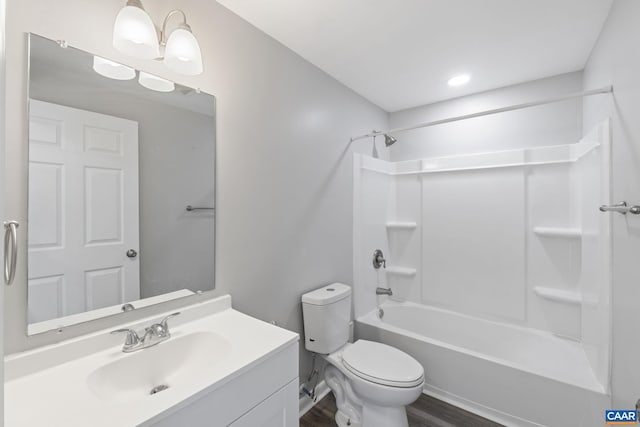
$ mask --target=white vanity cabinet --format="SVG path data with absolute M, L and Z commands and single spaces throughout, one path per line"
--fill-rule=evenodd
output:
M 248 316 L 233 309 L 230 296 L 226 295 L 181 308 L 179 316 L 172 318 L 171 338 L 154 346 L 129 353 L 122 352 L 123 336 L 111 334 L 106 330 L 24 353 L 5 357 L 5 427 L 55 426 L 74 427 L 239 427 L 298 427 L 298 362 L 299 338 L 297 334 Z M 137 323 L 120 326 L 140 331 L 170 313 L 144 319 Z
M 230 425 L 233 427 L 269 427 L 298 426 L 298 406 L 297 401 L 298 397 L 298 380 L 296 379 L 275 393 Z
M 206 394 L 196 401 L 160 420 L 142 424 L 143 426 L 164 427 L 221 427 L 225 426 L 242 427 L 291 427 L 299 425 L 298 384 L 298 344 L 294 343 L 275 354 L 271 354 L 264 360 L 211 393 Z

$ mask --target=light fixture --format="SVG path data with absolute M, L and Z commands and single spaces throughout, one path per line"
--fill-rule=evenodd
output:
M 175 84 L 168 80 L 140 71 L 138 80 L 141 85 L 151 90 L 162 92 L 172 92 L 175 88 Z
M 178 9 L 170 11 L 165 17 L 159 35 L 149 15 L 145 12 L 140 0 L 128 0 L 126 6 L 119 12 L 114 25 L 113 42 L 114 47 L 125 54 L 143 59 L 162 59 L 166 66 L 175 72 L 187 75 L 197 75 L 203 72 L 202 56 L 199 44 L 187 22 L 185 13 Z M 167 33 L 167 24 L 169 19 L 176 14 L 182 15 L 182 21 L 172 32 Z
M 160 44 L 164 47 L 164 62 L 166 66 L 176 72 L 187 75 L 197 75 L 203 73 L 202 57 L 199 44 L 186 21 L 186 15 L 180 10 L 173 10 L 165 17 L 161 34 L 161 40 Z M 166 27 L 168 19 L 175 13 L 181 13 L 184 21 L 175 29 L 171 32 L 166 40 L 162 40 L 166 35 Z
M 128 0 L 125 7 L 120 10 L 114 23 L 113 42 L 114 47 L 125 54 L 143 59 L 153 59 L 160 56 L 159 45 L 156 29 L 150 17 L 144 9 L 140 0 Z
M 462 74 L 464 75 L 459 75 L 455 76 L 448 80 L 448 85 L 451 86 L 460 86 L 465 84 L 469 82 L 471 77 L 467 74 Z
M 130 80 L 136 77 L 136 73 L 133 68 L 114 62 L 98 56 L 94 56 L 93 61 L 93 69 L 99 74 L 106 77 L 117 80 Z

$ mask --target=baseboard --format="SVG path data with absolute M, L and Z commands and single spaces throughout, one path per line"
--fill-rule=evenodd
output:
M 545 427 L 534 422 L 517 417 L 477 403 L 461 397 L 431 385 L 425 384 L 423 389 L 423 393 L 488 419 L 504 425 L 523 427 Z M 315 402 L 307 395 L 303 395 L 299 400 L 299 417 L 301 417 L 311 409 L 331 391 L 324 380 L 316 386 L 316 398 Z
M 299 400 L 299 416 L 301 417 L 312 408 L 318 402 L 328 394 L 331 391 L 323 379 L 322 381 L 317 384 L 316 389 L 316 396 L 315 403 L 308 395 L 303 395 Z
M 540 424 L 511 415 L 477 403 L 453 394 L 434 386 L 424 383 L 423 393 L 430 396 L 490 420 L 504 425 L 522 427 L 545 427 Z

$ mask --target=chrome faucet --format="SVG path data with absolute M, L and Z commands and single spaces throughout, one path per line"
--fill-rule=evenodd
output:
M 389 288 L 377 287 L 376 290 L 376 295 L 385 295 L 392 296 L 393 294 L 391 289 Z
M 125 341 L 122 350 L 123 352 L 128 353 L 132 352 L 153 346 L 170 338 L 171 336 L 168 324 L 169 319 L 180 314 L 180 311 L 167 316 L 158 323 L 155 323 L 145 329 L 142 338 L 140 336 L 135 330 L 126 328 L 112 331 L 111 334 L 122 333 L 126 333 Z

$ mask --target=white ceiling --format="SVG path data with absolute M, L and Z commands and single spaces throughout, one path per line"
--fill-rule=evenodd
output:
M 258 0 L 218 0 L 221 4 L 297 53 L 364 97 L 390 112 L 496 88 L 583 69 L 609 11 L 612 0 Z M 448 78 L 461 73 L 471 73 L 472 81 L 463 87 L 452 88 L 447 85 Z

